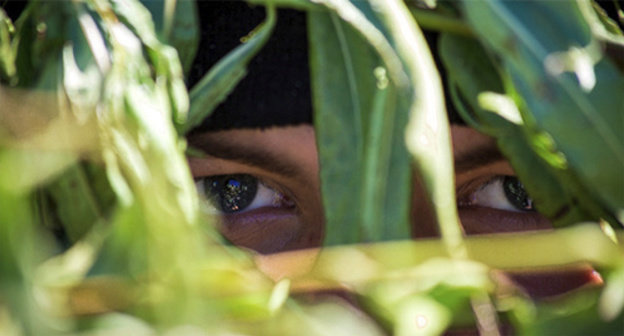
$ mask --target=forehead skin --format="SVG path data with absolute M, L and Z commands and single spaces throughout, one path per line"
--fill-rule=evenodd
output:
M 213 170 L 223 170 L 223 164 L 227 161 L 233 161 L 262 169 L 273 175 L 293 175 L 299 179 L 314 183 L 318 175 L 318 160 L 313 126 L 308 125 L 300 126 L 276 127 L 265 129 L 238 129 L 197 134 L 189 138 L 189 146 L 197 148 L 212 157 L 211 164 Z M 191 168 L 197 168 L 202 159 L 190 158 Z

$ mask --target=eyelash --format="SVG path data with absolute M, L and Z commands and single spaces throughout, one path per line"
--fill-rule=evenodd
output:
M 196 185 L 199 193 L 208 200 L 208 212 L 216 214 L 222 214 L 243 213 L 260 208 L 291 208 L 295 206 L 294 202 L 283 193 L 268 185 L 263 181 L 250 174 L 228 174 L 203 177 L 196 179 Z M 514 176 L 498 175 L 488 180 L 478 179 L 463 186 L 458 191 L 458 207 L 483 207 L 516 212 L 529 212 L 534 211 L 533 202 L 528 196 L 521 183 Z
M 291 208 L 295 207 L 294 201 L 283 193 L 272 187 L 262 180 L 250 174 L 228 174 L 224 175 L 216 175 L 196 178 L 196 186 L 199 192 L 207 201 L 208 207 L 207 212 L 217 214 L 226 214 L 243 213 L 257 209 L 264 208 Z
M 484 182 L 483 179 L 478 179 L 462 187 L 458 191 L 458 207 L 484 207 L 515 212 L 535 212 L 534 203 L 527 193 L 522 184 L 515 176 L 503 175 L 498 175 Z

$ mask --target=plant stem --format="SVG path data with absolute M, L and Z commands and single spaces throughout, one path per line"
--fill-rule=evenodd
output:
M 423 29 L 443 32 L 447 32 L 467 36 L 474 36 L 473 32 L 469 25 L 459 18 L 446 15 L 430 10 L 411 7 L 409 9 L 416 21 Z

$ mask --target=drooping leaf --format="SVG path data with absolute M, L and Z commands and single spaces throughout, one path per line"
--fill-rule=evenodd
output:
M 624 141 L 619 128 L 624 122 L 624 96 L 618 93 L 624 91 L 624 77 L 611 62 L 603 57 L 597 49 L 589 28 L 583 20 L 576 2 L 505 2 L 493 1 L 475 3 L 464 7 L 468 18 L 475 30 L 479 32 L 488 46 L 502 57 L 503 63 L 526 107 L 525 123 L 535 130 L 534 134 L 546 133 L 552 140 L 549 150 L 538 152 L 548 161 L 548 157 L 561 156 L 565 158 L 563 164 L 574 178 L 568 179 L 569 183 L 578 185 L 574 190 L 576 198 L 583 199 L 590 197 L 600 204 L 587 210 L 599 217 L 613 216 L 623 220 L 624 196 L 624 180 L 621 175 L 624 168 Z M 500 27 L 492 31 L 493 26 Z
M 519 124 L 508 120 L 497 114 L 495 110 L 486 109 L 479 103 L 479 95 L 486 93 L 496 93 L 503 94 L 504 90 L 503 82 L 495 65 L 491 63 L 491 58 L 477 40 L 450 34 L 443 34 L 440 39 L 440 52 L 449 76 L 449 85 L 453 86 L 450 91 L 459 90 L 458 95 L 454 96 L 455 104 L 459 110 L 466 110 L 465 119 L 472 123 L 474 127 L 495 138 L 501 150 L 508 159 L 534 201 L 535 206 L 544 214 L 556 221 L 555 225 L 575 223 L 592 218 L 585 215 L 577 207 L 574 199 L 557 173 L 561 174 L 561 170 L 550 166 L 534 151 L 530 143 L 530 134 L 526 134 L 521 119 Z M 512 104 L 513 100 L 508 97 Z

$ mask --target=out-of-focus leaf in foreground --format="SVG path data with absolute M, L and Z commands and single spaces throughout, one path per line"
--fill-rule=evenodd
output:
M 47 322 L 36 304 L 27 281 L 32 275 L 34 265 L 42 259 L 50 250 L 38 234 L 32 210 L 32 203 L 28 196 L 17 194 L 0 187 L 0 238 L 0 286 L 0 296 L 2 303 L 0 310 L 3 317 L 3 323 L 15 321 L 16 327 L 27 333 L 40 333 L 46 330 L 44 326 Z
M 470 23 L 480 34 L 488 46 L 502 57 L 502 61 L 521 100 L 519 104 L 527 107 L 522 109 L 524 123 L 533 131 L 530 140 L 536 151 L 546 161 L 565 172 L 562 176 L 579 202 L 579 206 L 595 216 L 623 222 L 624 191 L 624 139 L 621 135 L 621 126 L 624 122 L 624 96 L 620 94 L 624 89 L 624 75 L 600 52 L 597 42 L 584 22 L 577 2 L 512 2 L 493 1 L 472 3 L 464 8 Z
M 151 13 L 156 31 L 161 41 L 172 46 L 177 50 L 185 74 L 189 71 L 197 50 L 199 41 L 198 15 L 195 1 L 186 0 L 176 1 L 149 1 L 140 1 Z
M 158 81 L 164 81 L 164 83 L 157 83 L 165 89 L 161 92 L 167 94 L 161 98 L 167 98 L 161 102 L 170 106 L 169 112 L 176 126 L 179 127 L 187 122 L 188 117 L 189 101 L 186 86 L 183 80 L 183 70 L 178 57 L 178 53 L 175 48 L 165 44 L 159 40 L 155 31 L 155 26 L 150 12 L 137 1 L 117 1 L 111 2 L 111 6 L 114 10 L 119 20 L 134 34 L 140 39 L 147 59 L 154 68 L 156 75 L 161 76 Z M 166 13 L 167 17 L 165 19 L 169 22 L 174 19 L 170 17 L 171 13 Z M 182 10 L 188 10 L 186 6 L 182 6 Z M 170 1 L 167 3 L 171 4 L 174 2 Z M 190 25 L 194 26 L 191 20 Z
M 0 9 L 0 78 L 6 82 L 11 82 L 14 78 L 16 70 L 15 67 L 15 54 L 11 42 L 11 37 L 14 33 L 15 28 L 2 9 Z
M 3 281 L 2 288 L 15 288 L 14 294 L 2 292 L 2 299 L 22 327 L 38 326 L 36 334 L 48 334 L 51 329 L 72 330 L 73 324 L 54 325 L 44 319 L 52 314 L 98 314 L 120 309 L 135 315 L 159 328 L 172 324 L 193 321 L 201 325 L 213 325 L 218 316 L 207 312 L 234 312 L 244 318 L 269 315 L 268 303 L 271 286 L 243 255 L 213 244 L 206 234 L 212 227 L 199 225 L 197 195 L 172 120 L 180 122 L 186 113 L 188 100 L 176 51 L 158 40 L 149 12 L 136 1 L 113 2 L 94 1 L 90 2 L 31 2 L 26 8 L 17 27 L 17 64 L 16 81 L 7 83 L 20 88 L 0 87 L 3 103 L 0 115 L 0 155 L 4 160 L 0 198 L 3 207 L 2 229 L 14 230 L 1 236 L 13 243 L 2 244 L 5 257 L 17 263 L 5 263 L 8 282 Z M 33 270 L 45 257 L 35 256 L 32 225 L 21 222 L 32 220 L 59 233 L 71 248 Z M 41 206 L 29 208 L 36 191 Z M 36 218 L 19 215 L 34 210 L 39 211 Z M 47 304 L 35 303 L 31 291 L 37 291 L 38 299 Z M 225 294 L 225 299 L 204 300 Z M 36 251 L 47 252 L 43 245 Z M 16 239 L 16 235 L 24 234 L 24 239 Z

